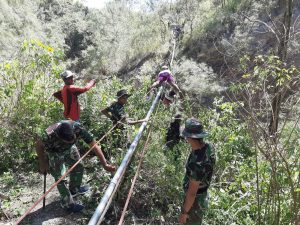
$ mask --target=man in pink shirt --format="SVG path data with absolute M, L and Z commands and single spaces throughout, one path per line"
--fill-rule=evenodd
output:
M 80 117 L 80 106 L 78 100 L 78 96 L 92 88 L 95 84 L 95 80 L 93 80 L 89 81 L 85 87 L 79 87 L 74 85 L 74 73 L 68 70 L 64 71 L 66 72 L 61 73 L 61 77 L 63 80 L 65 84 L 62 90 L 59 91 L 54 93 L 53 96 L 55 97 L 64 104 L 64 117 L 67 119 L 71 119 L 75 121 L 79 121 Z

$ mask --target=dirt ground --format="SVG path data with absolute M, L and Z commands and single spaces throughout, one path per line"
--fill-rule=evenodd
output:
M 2 200 L 2 206 L 0 210 L 0 225 L 12 225 L 42 196 L 43 192 L 43 175 L 35 174 L 30 174 L 27 177 L 23 175 L 18 176 L 16 182 L 15 180 L 14 186 L 18 186 L 21 187 L 19 193 L 14 193 L 14 191 L 7 190 L 1 190 L 2 193 L 9 196 L 11 200 L 6 200 L 6 204 Z M 74 214 L 62 209 L 60 206 L 60 202 L 59 193 L 55 187 L 46 197 L 46 205 L 44 210 L 43 207 L 43 200 L 24 218 L 20 225 L 72 225 L 76 225 L 87 224 L 88 220 L 84 214 L 86 213 L 82 213 Z M 54 182 L 53 176 L 47 175 L 47 191 Z

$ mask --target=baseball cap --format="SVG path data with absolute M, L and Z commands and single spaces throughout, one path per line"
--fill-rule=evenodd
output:
M 60 75 L 62 79 L 66 79 L 70 77 L 72 77 L 76 74 L 72 72 L 73 71 L 67 70 L 62 73 Z

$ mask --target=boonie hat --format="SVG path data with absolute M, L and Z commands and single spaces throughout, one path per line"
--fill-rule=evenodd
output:
M 60 75 L 62 79 L 66 79 L 70 77 L 72 77 L 76 74 L 72 72 L 73 71 L 67 70 L 62 73 Z
M 67 141 L 71 141 L 74 140 L 74 132 L 71 124 L 67 121 L 62 121 L 58 127 L 57 126 L 56 133 L 58 136 L 60 138 Z
M 125 95 L 128 97 L 132 96 L 131 95 L 130 93 L 129 95 L 125 89 L 121 89 L 123 90 L 119 90 L 117 93 L 117 98 L 119 98 Z
M 197 119 L 193 118 L 190 118 L 186 120 L 185 127 L 182 133 L 183 138 L 184 137 L 197 138 L 203 138 L 208 136 L 209 134 L 207 132 L 203 131 L 203 126 Z

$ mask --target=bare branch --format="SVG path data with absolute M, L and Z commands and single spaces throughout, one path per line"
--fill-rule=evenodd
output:
M 260 20 L 257 19 L 253 20 L 247 16 L 244 17 L 246 18 L 250 21 L 254 23 L 258 23 L 264 25 L 267 29 L 268 27 L 269 32 L 273 33 L 275 36 L 278 42 L 279 43 L 280 43 L 280 39 L 276 31 L 270 26 L 265 22 L 261 20 Z

